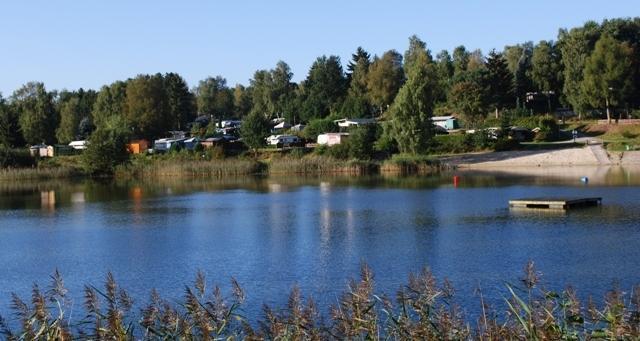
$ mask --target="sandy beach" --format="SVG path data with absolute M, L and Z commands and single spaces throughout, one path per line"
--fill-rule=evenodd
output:
M 601 144 L 582 147 L 552 150 L 518 151 L 488 152 L 463 154 L 444 157 L 440 160 L 448 165 L 458 168 L 479 169 L 501 169 L 517 167 L 524 167 L 528 168 L 535 167 L 576 166 L 585 166 L 640 165 L 640 151 L 616 152 L 609 152 L 605 150 Z

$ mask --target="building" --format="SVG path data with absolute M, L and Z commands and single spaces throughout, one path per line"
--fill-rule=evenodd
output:
M 372 118 L 363 118 L 351 119 L 343 118 L 345 119 L 334 120 L 334 123 L 339 124 L 337 125 L 341 128 L 349 128 L 353 126 L 358 126 L 371 124 L 375 124 L 376 120 Z
M 184 144 L 185 139 L 181 139 L 163 138 L 164 139 L 155 140 L 154 143 L 153 149 L 157 152 L 166 152 L 170 150 L 173 146 L 183 146 Z
M 267 138 L 267 143 L 270 145 L 283 146 L 288 145 L 292 145 L 297 144 L 301 142 L 300 138 L 294 135 L 272 135 Z
M 88 142 L 85 140 L 82 140 L 78 141 L 72 141 L 67 145 L 70 147 L 74 149 L 75 150 L 83 150 L 87 148 Z
M 325 145 L 330 146 L 338 144 L 340 144 L 344 141 L 349 138 L 349 133 L 324 133 L 326 134 L 322 134 L 318 135 L 317 139 L 317 143 L 320 145 Z
M 283 121 L 274 126 L 271 131 L 273 133 L 286 130 L 287 129 L 291 128 L 291 125 L 286 122 Z
M 432 117 L 432 119 L 433 123 L 437 126 L 439 126 L 447 130 L 450 130 L 459 129 L 459 125 L 456 118 L 453 116 L 436 116 Z
M 307 125 L 302 124 L 299 124 L 292 126 L 291 129 L 292 132 L 302 132 L 306 126 Z
M 184 145 L 187 150 L 194 150 L 200 143 L 200 139 L 197 137 L 194 137 L 184 140 Z
M 127 144 L 127 149 L 129 153 L 134 154 L 140 154 L 146 152 L 149 148 L 149 143 L 147 140 L 141 139 L 143 140 L 134 140 Z
M 53 157 L 54 155 L 54 148 L 53 146 L 49 146 L 45 144 L 40 144 L 38 145 L 34 145 L 29 148 L 30 154 L 33 157 Z

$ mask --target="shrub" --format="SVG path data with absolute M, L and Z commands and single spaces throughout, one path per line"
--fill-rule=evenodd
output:
M 338 130 L 337 126 L 333 121 L 333 120 L 329 118 L 323 119 L 315 119 L 309 122 L 309 123 L 302 132 L 302 137 L 311 140 L 315 141 L 318 135 L 329 132 L 335 132 Z
M 367 125 L 359 127 L 353 128 L 349 131 L 350 135 L 348 140 L 349 150 L 349 157 L 362 160 L 367 160 L 372 158 L 374 153 L 374 144 L 378 138 L 379 132 L 377 125 Z
M 342 143 L 331 146 L 327 148 L 326 154 L 334 158 L 344 160 L 348 159 L 350 156 L 350 145 L 349 141 L 347 141 Z
M 540 130 L 536 135 L 535 140 L 540 141 L 556 141 L 559 137 L 559 127 L 555 118 L 551 116 L 541 116 L 538 122 L 538 126 Z
M 83 166 L 86 172 L 91 175 L 111 175 L 115 170 L 116 166 L 126 163 L 129 159 L 129 154 L 126 147 L 129 137 L 129 130 L 122 120 L 115 117 L 102 127 L 98 128 L 90 137 L 87 148 L 84 152 L 82 160 Z
M 22 150 L 12 149 L 7 147 L 3 145 L 0 145 L 0 168 L 6 168 L 10 167 L 14 168 L 25 167 L 30 167 L 35 165 L 35 158 L 31 157 L 28 150 Z

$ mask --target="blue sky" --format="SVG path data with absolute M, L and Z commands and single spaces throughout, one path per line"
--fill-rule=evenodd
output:
M 23 0 L 5 2 L 0 8 L 0 90 L 6 98 L 17 88 L 30 80 L 43 81 L 48 89 L 98 88 L 103 85 L 142 73 L 179 72 L 191 86 L 207 76 L 223 75 L 231 86 L 237 83 L 247 84 L 256 69 L 270 69 L 281 59 L 291 66 L 296 81 L 303 79 L 315 58 L 324 54 L 338 54 L 345 64 L 358 46 L 362 46 L 372 54 L 380 54 L 389 49 L 405 51 L 409 35 L 418 34 L 434 52 L 464 44 L 469 49 L 481 48 L 484 52 L 507 45 L 530 40 L 556 39 L 558 28 L 582 25 L 586 20 L 640 16 L 640 5 L 637 0 L 605 1 L 580 0 L 498 1 L 439 1 L 399 0 L 388 2 L 335 0 L 313 1 L 296 0 L 176 1 L 93 0 L 77 1 Z

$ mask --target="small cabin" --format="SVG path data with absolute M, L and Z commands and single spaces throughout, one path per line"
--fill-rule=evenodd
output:
M 127 145 L 127 149 L 129 153 L 134 154 L 140 154 L 146 152 L 149 148 L 149 143 L 147 140 L 141 139 L 143 140 L 136 140 L 130 141 Z
M 326 134 L 322 134 L 318 135 L 317 140 L 317 144 L 320 145 L 325 145 L 330 146 L 340 144 L 345 141 L 349 138 L 349 133 L 324 133 Z
M 431 118 L 434 125 L 441 127 L 447 130 L 452 130 L 459 129 L 459 125 L 457 119 L 453 116 L 435 116 Z
M 359 126 L 371 124 L 375 124 L 376 120 L 372 118 L 361 118 L 351 119 L 343 118 L 345 119 L 334 120 L 334 124 L 335 123 L 341 128 L 349 128 L 355 126 Z
M 29 148 L 30 154 L 32 157 L 53 157 L 55 148 L 53 146 L 49 146 L 45 144 L 41 144 L 37 145 L 34 145 Z
M 85 140 L 81 140 L 77 141 L 72 141 L 67 145 L 70 147 L 74 149 L 75 150 L 83 150 L 87 148 L 88 142 Z

